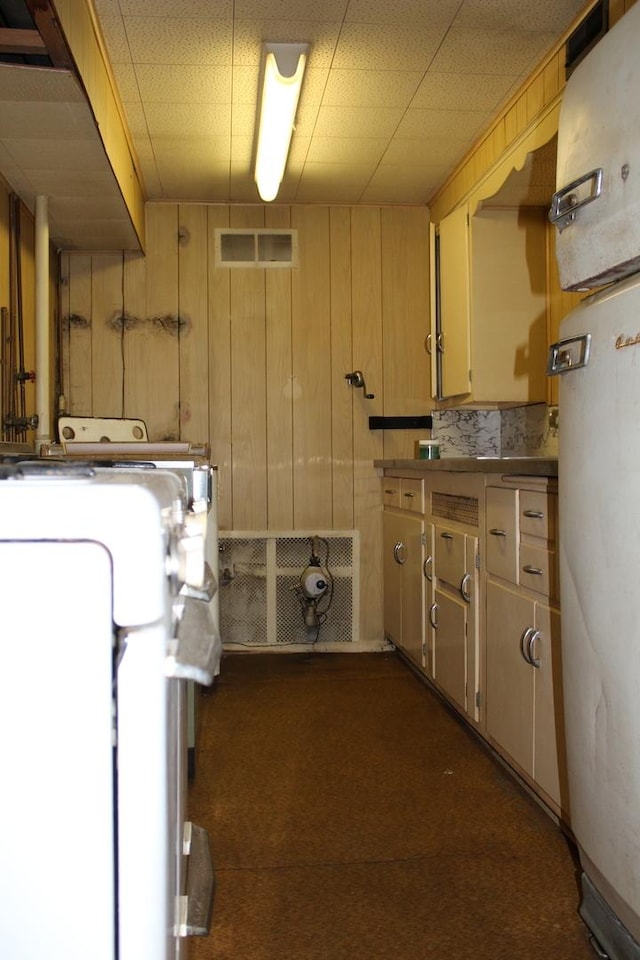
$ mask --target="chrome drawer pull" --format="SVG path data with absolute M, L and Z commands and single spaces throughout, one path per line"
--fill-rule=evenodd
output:
M 506 531 L 498 528 L 493 528 L 489 530 L 489 533 L 494 536 L 501 537 L 506 537 L 507 535 Z
M 532 510 L 526 510 L 523 512 L 525 517 L 535 519 L 544 519 L 544 514 L 542 511 Z
M 404 497 L 409 498 L 409 499 L 414 498 L 415 494 L 412 492 L 405 492 L 403 495 Z
M 388 495 L 392 495 L 396 493 L 397 493 L 397 489 L 393 489 L 389 488 L 384 490 L 384 493 Z
M 526 573 L 532 575 L 539 576 L 543 576 L 543 570 L 540 568 L 529 564 L 525 564 L 522 569 Z
M 400 541 L 395 544 L 393 550 L 393 555 L 394 559 L 399 565 L 403 565 L 406 561 L 406 557 L 403 553 L 402 557 L 400 552 L 405 550 L 405 546 L 404 543 Z
M 440 533 L 441 538 L 449 540 L 453 540 L 453 535 L 449 533 L 445 532 Z
M 433 560 L 433 558 L 430 554 L 425 560 L 423 564 L 423 572 L 424 576 L 429 582 L 433 582 L 433 574 L 427 570 L 431 571 Z
M 527 640 L 527 661 L 535 668 L 539 668 L 540 664 L 540 660 L 534 656 L 534 645 L 540 636 L 540 631 L 536 629 L 532 629 Z
M 526 645 L 531 635 L 534 631 L 534 628 L 530 626 L 524 630 L 520 638 L 520 651 L 523 658 L 527 663 L 531 663 L 525 650 L 525 643 Z
M 472 580 L 471 574 L 467 573 L 463 577 L 460 584 L 459 590 L 462 597 L 465 602 L 470 603 L 471 601 L 471 596 L 467 589 Z
M 438 608 L 438 604 L 435 602 L 430 605 L 429 611 L 429 618 L 431 625 L 434 629 L 437 629 L 437 621 L 436 616 Z

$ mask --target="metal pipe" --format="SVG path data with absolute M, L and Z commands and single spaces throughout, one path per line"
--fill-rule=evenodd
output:
M 38 421 L 36 436 L 36 449 L 39 450 L 42 445 L 51 442 L 50 371 L 49 289 L 49 234 L 48 201 L 47 196 L 37 195 L 35 207 L 35 310 L 36 382 L 36 410 Z

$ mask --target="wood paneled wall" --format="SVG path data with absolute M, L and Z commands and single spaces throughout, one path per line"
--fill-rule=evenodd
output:
M 361 638 L 368 642 L 382 640 L 381 517 L 380 482 L 374 458 L 413 457 L 414 443 L 425 431 L 370 431 L 369 415 L 414 415 L 430 413 L 430 371 L 424 341 L 429 323 L 428 209 L 415 207 L 241 206 L 156 204 L 147 204 L 146 257 L 129 254 L 109 256 L 68 255 L 63 260 L 61 295 L 64 406 L 71 415 L 143 417 L 152 439 L 179 438 L 209 442 L 220 480 L 220 526 L 227 530 L 359 529 L 362 555 Z M 216 227 L 266 228 L 292 228 L 298 231 L 299 265 L 291 269 L 220 268 L 213 263 Z M 346 383 L 345 373 L 362 369 L 372 401 Z

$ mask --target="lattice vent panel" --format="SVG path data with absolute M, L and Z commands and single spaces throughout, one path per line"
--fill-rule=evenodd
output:
M 237 533 L 221 534 L 219 571 L 220 625 L 223 642 L 226 646 L 234 645 L 267 647 L 316 643 L 321 644 L 350 643 L 357 639 L 358 622 L 359 544 L 357 531 L 298 533 L 289 534 Z M 312 553 L 312 537 L 318 538 L 314 543 L 320 562 L 327 567 L 332 579 L 331 603 L 327 594 L 318 603 L 319 626 L 308 627 L 304 620 L 304 609 L 296 589 L 299 585 L 302 572 L 308 564 Z
M 462 523 L 476 528 L 479 524 L 479 505 L 478 498 L 434 492 L 431 499 L 431 512 L 433 516 Z

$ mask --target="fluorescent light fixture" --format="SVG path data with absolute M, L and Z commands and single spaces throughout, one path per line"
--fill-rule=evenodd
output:
M 265 58 L 255 171 L 255 178 L 261 200 L 272 201 L 277 195 L 285 170 L 309 44 L 305 43 L 265 43 L 264 48 Z

